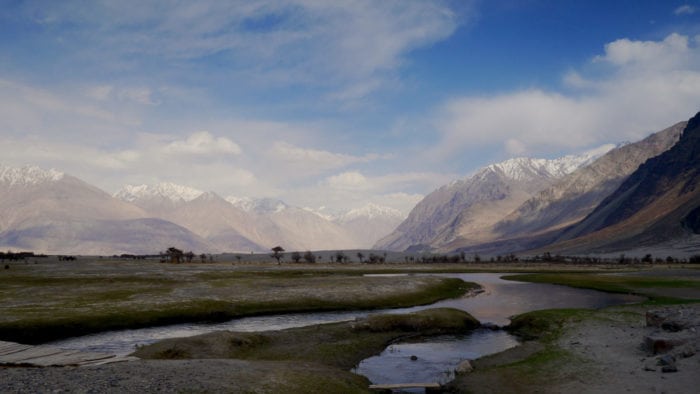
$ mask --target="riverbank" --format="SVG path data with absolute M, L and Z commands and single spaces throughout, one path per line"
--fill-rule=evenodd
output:
M 676 335 L 646 324 L 647 312 L 659 310 L 658 306 L 638 306 L 613 307 L 595 311 L 584 311 L 580 310 L 539 312 L 523 315 L 519 319 L 533 319 L 528 324 L 535 327 L 523 327 L 531 334 L 535 331 L 539 337 L 515 349 L 474 361 L 474 372 L 458 376 L 447 388 L 448 393 L 520 393 L 524 392 L 555 393 L 569 392 L 582 393 L 695 393 L 700 382 L 700 333 L 700 326 L 685 334 L 690 337 L 686 343 L 673 349 L 655 354 L 647 343 L 649 337 L 672 337 Z M 668 306 L 660 309 L 668 311 L 692 311 L 700 315 L 700 304 Z M 669 356 L 673 358 L 674 368 L 672 372 L 665 372 L 662 360 Z
M 599 310 L 553 310 L 532 312 L 517 316 L 509 329 L 529 340 L 520 347 L 476 360 L 473 372 L 460 375 L 445 388 L 448 393 L 520 393 L 524 392 L 557 393 L 565 392 L 588 393 L 632 392 L 637 393 L 695 393 L 700 383 L 700 305 L 698 298 L 700 287 L 699 271 L 662 270 L 621 275 L 547 274 L 519 275 L 511 278 L 542 283 L 554 283 L 617 292 L 632 292 L 649 296 L 650 300 L 642 304 L 611 307 Z M 654 316 L 671 316 L 666 322 Z
M 296 297 L 301 302 L 304 294 L 320 298 L 328 295 L 341 299 L 359 296 L 361 302 L 386 300 L 386 294 L 375 289 L 391 290 L 402 302 L 415 301 L 415 284 L 431 285 L 422 276 L 364 277 L 363 273 L 417 272 L 457 270 L 468 271 L 468 266 L 342 266 L 288 267 L 209 264 L 196 265 L 120 264 L 98 262 L 79 266 L 48 266 L 31 274 L 12 267 L 15 282 L 4 278 L 9 290 L 0 294 L 3 299 L 0 308 L 6 308 L 5 299 L 25 306 L 40 309 L 44 303 L 59 312 L 62 304 L 80 312 L 110 307 L 109 291 L 129 291 L 129 297 L 114 297 L 118 305 L 139 308 L 151 297 L 185 300 L 189 297 L 242 299 L 265 296 L 264 302 Z M 631 363 L 635 357 L 654 364 L 656 360 L 639 353 L 639 335 L 644 334 L 643 318 L 646 311 L 672 301 L 669 296 L 695 291 L 699 282 L 685 271 L 677 273 L 664 267 L 663 274 L 645 275 L 633 273 L 594 276 L 573 274 L 590 268 L 576 270 L 572 266 L 566 276 L 555 274 L 530 280 L 592 287 L 618 285 L 620 292 L 657 293 L 651 304 L 610 308 L 598 311 L 567 310 L 538 312 L 522 315 L 519 333 L 538 338 L 512 350 L 476 361 L 475 373 L 458 377 L 448 389 L 458 392 L 596 392 L 625 391 L 627 382 L 620 374 L 635 372 L 638 366 Z M 67 391 L 71 392 L 202 391 L 225 392 L 367 392 L 367 380 L 323 358 L 349 354 L 348 349 L 379 352 L 386 342 L 386 338 L 371 346 L 352 342 L 352 333 L 344 332 L 333 346 L 325 347 L 323 342 L 298 342 L 301 347 L 281 353 L 279 348 L 265 359 L 252 357 L 252 350 L 247 360 L 235 359 L 146 360 L 91 368 L 2 368 L 1 392 Z M 669 374 L 656 369 L 660 382 L 681 375 L 671 387 L 681 393 L 694 379 L 683 375 L 687 363 L 697 359 L 692 356 L 678 362 L 678 372 Z M 613 348 L 615 354 L 633 350 L 622 361 L 611 357 L 608 350 L 617 343 L 628 345 L 623 349 Z M 244 347 L 257 344 L 244 338 L 224 338 L 226 343 Z M 176 347 L 165 354 L 168 358 L 191 357 Z M 321 328 L 309 327 L 299 337 L 313 339 Z M 308 349 L 308 358 L 283 358 L 279 354 L 295 355 L 300 349 Z M 515 272 L 514 266 L 502 266 L 499 270 Z M 85 294 L 94 298 L 90 302 L 80 303 Z M 667 390 L 641 380 L 659 392 Z M 35 285 L 44 293 L 30 294 Z M 71 286 L 87 283 L 75 291 Z M 615 386 L 616 379 L 623 381 L 622 386 Z M 155 301 L 150 307 L 162 305 Z M 638 276 L 647 278 L 640 282 Z
M 321 325 L 261 333 L 242 333 L 223 331 L 192 337 L 165 340 L 139 349 L 135 354 L 142 360 L 96 367 L 73 368 L 7 368 L 2 370 L 3 379 L 0 383 L 0 392 L 151 392 L 158 391 L 276 393 L 353 393 L 368 392 L 369 381 L 364 377 L 351 373 L 350 369 L 361 360 L 382 350 L 393 341 L 412 337 L 464 333 L 479 326 L 479 322 L 465 312 L 451 309 L 432 309 L 405 315 L 376 315 L 356 321 Z
M 362 273 L 374 270 L 334 269 L 326 266 L 308 267 L 277 267 L 273 265 L 254 266 L 225 264 L 162 264 L 154 262 L 108 261 L 94 259 L 74 262 L 41 261 L 37 263 L 16 263 L 0 273 L 0 339 L 30 344 L 110 330 L 167 325 L 185 322 L 217 322 L 241 317 L 280 313 L 379 309 L 429 304 L 442 299 L 460 296 L 476 286 L 457 279 L 413 276 L 387 277 L 365 277 Z

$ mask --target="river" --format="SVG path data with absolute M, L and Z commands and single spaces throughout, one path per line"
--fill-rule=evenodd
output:
M 507 274 L 483 273 L 463 274 L 424 274 L 456 278 L 480 284 L 484 291 L 475 297 L 463 297 L 440 301 L 433 304 L 408 308 L 365 311 L 287 314 L 242 318 L 222 323 L 193 323 L 128 330 L 113 331 L 56 341 L 50 344 L 61 348 L 102 352 L 124 355 L 131 353 L 136 346 L 148 344 L 167 338 L 192 336 L 219 330 L 244 331 L 266 331 L 351 320 L 379 313 L 407 313 L 430 308 L 449 307 L 466 311 L 483 323 L 490 323 L 500 326 L 507 325 L 511 316 L 530 311 L 555 308 L 596 308 L 642 301 L 641 297 L 588 290 L 556 285 L 508 281 L 500 278 Z M 517 338 L 501 330 L 478 329 L 467 335 L 439 337 L 417 343 L 395 343 L 379 355 L 362 361 L 354 371 L 366 376 L 374 383 L 395 383 L 418 380 L 445 382 L 452 378 L 451 372 L 462 359 L 473 359 L 505 350 L 518 344 Z M 416 356 L 413 361 L 410 356 Z

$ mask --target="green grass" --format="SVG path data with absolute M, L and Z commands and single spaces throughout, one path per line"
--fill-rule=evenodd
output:
M 146 277 L 121 276 L 113 277 L 84 276 L 80 275 L 56 277 L 22 275 L 6 276 L 1 279 L 8 285 L 0 295 L 0 339 L 32 344 L 103 331 L 205 321 L 219 322 L 245 316 L 283 313 L 404 307 L 431 303 L 441 299 L 457 297 L 475 285 L 451 278 L 431 279 L 407 290 L 375 293 L 366 284 L 390 283 L 390 278 L 364 278 L 358 275 L 347 276 L 337 273 L 305 271 L 262 273 L 251 272 L 237 273 L 229 272 L 203 273 L 167 278 L 150 275 Z M 252 289 L 267 294 L 267 299 L 260 300 L 245 294 Z M 192 288 L 195 296 L 184 297 L 177 294 Z M 333 297 L 324 296 L 330 292 L 336 292 L 338 287 L 342 287 L 340 295 Z M 216 286 L 219 281 L 227 282 L 225 286 Z M 317 295 L 307 289 L 318 289 Z
M 527 340 L 537 339 L 543 342 L 551 342 L 557 339 L 561 334 L 565 323 L 574 320 L 579 320 L 589 317 L 592 311 L 583 309 L 550 309 L 548 310 L 533 311 L 515 316 L 507 328 L 508 331 Z
M 252 360 L 301 361 L 318 363 L 347 371 L 363 359 L 380 352 L 389 344 L 397 339 L 409 337 L 464 333 L 479 326 L 479 322 L 465 312 L 452 309 L 431 309 L 410 314 L 400 315 L 376 315 L 358 321 L 327 324 L 260 333 L 218 332 L 194 337 L 165 340 L 139 349 L 135 354 L 139 357 L 160 359 L 181 358 L 231 358 Z

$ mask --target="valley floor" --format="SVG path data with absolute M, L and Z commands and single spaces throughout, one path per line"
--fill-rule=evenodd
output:
M 645 316 L 649 310 L 690 310 L 700 314 L 700 303 L 679 304 L 664 297 L 677 297 L 697 300 L 700 279 L 699 270 L 678 270 L 665 268 L 659 271 L 643 274 L 605 275 L 602 280 L 587 282 L 590 278 L 582 274 L 553 275 L 542 280 L 599 288 L 615 285 L 662 299 L 664 306 L 652 303 L 608 308 L 596 311 L 578 310 L 544 311 L 522 315 L 513 321 L 521 325 L 521 332 L 537 338 L 509 351 L 475 361 L 475 372 L 459 376 L 446 390 L 453 392 L 495 393 L 524 392 L 558 393 L 569 392 L 606 393 L 610 392 L 669 393 L 695 393 L 700 381 L 700 327 L 692 326 L 690 342 L 666 353 L 654 355 L 644 346 L 645 338 L 660 329 L 647 326 Z M 20 393 L 49 392 L 224 392 L 268 393 L 287 392 L 350 393 L 367 391 L 367 380 L 345 370 L 315 362 L 224 359 L 192 359 L 188 360 L 144 360 L 91 367 L 32 368 L 22 367 L 0 367 L 0 392 Z M 195 286 L 193 291 L 201 292 L 206 289 L 222 291 L 216 284 L 250 283 L 252 277 L 233 275 L 220 277 L 212 282 L 212 273 L 198 272 L 199 278 L 210 278 L 209 287 Z M 297 287 L 309 283 L 297 282 L 299 276 L 286 274 L 278 278 L 290 286 L 280 288 L 283 294 L 292 294 Z M 657 360 L 665 354 L 675 355 L 677 372 L 663 372 Z M 185 279 L 173 283 L 167 281 L 159 291 L 179 293 L 173 286 L 192 283 Z M 432 267 L 399 267 L 373 267 L 378 272 L 407 268 L 418 270 Z M 345 289 L 350 293 L 364 287 L 358 282 Z M 263 274 L 260 281 L 270 286 L 275 282 Z M 524 268 L 506 266 L 498 268 L 503 271 L 516 271 Z M 466 267 L 448 266 L 433 269 L 470 269 Z M 202 267 L 202 271 L 219 271 L 224 268 Z M 254 271 L 277 270 L 273 265 Z M 29 272 L 25 271 L 16 278 L 26 278 Z M 121 271 L 112 278 L 118 284 Z M 88 271 L 77 276 L 92 277 Z M 363 266 L 346 268 L 363 270 Z M 20 289 L 15 289 L 14 295 L 21 294 Z M 336 284 L 348 278 L 338 278 Z M 182 266 L 175 271 L 188 270 Z M 182 278 L 190 277 L 181 272 Z

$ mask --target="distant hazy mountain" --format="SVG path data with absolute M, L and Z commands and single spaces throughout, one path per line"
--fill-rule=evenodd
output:
M 410 248 L 434 248 L 457 247 L 454 243 L 457 239 L 464 243 L 478 243 L 493 240 L 496 236 L 491 226 L 498 222 L 537 192 L 547 187 L 557 180 L 580 167 L 587 164 L 614 146 L 605 146 L 581 155 L 568 156 L 553 160 L 517 158 L 484 167 L 471 176 L 442 187 L 425 197 L 411 212 L 406 220 L 400 224 L 394 232 L 377 243 L 375 248 L 393 250 L 404 250 Z
M 583 253 L 621 251 L 673 242 L 700 243 L 700 112 L 695 117 L 689 120 L 679 140 L 672 148 L 661 154 L 648 160 L 635 171 L 613 192 L 602 201 L 585 219 L 565 230 L 557 239 L 558 243 L 546 246 L 553 251 L 567 253 Z
M 267 198 L 258 199 L 230 197 L 226 201 L 254 215 L 259 223 L 259 232 L 265 236 L 271 244 L 284 246 L 288 250 L 353 249 L 362 247 L 352 235 L 337 223 L 309 210 L 291 206 L 279 200 Z
M 392 208 L 379 206 L 371 203 L 359 208 L 353 209 L 333 219 L 337 223 L 357 242 L 359 248 L 371 248 L 377 241 L 393 232 L 397 227 L 405 218 L 401 212 Z
M 77 254 L 154 253 L 173 245 L 169 241 L 201 251 L 212 249 L 210 244 L 185 229 L 163 221 L 143 219 L 147 216 L 142 209 L 114 198 L 105 192 L 69 175 L 53 170 L 46 171 L 36 167 L 15 168 L 0 166 L 0 248 L 24 249 L 50 253 Z

